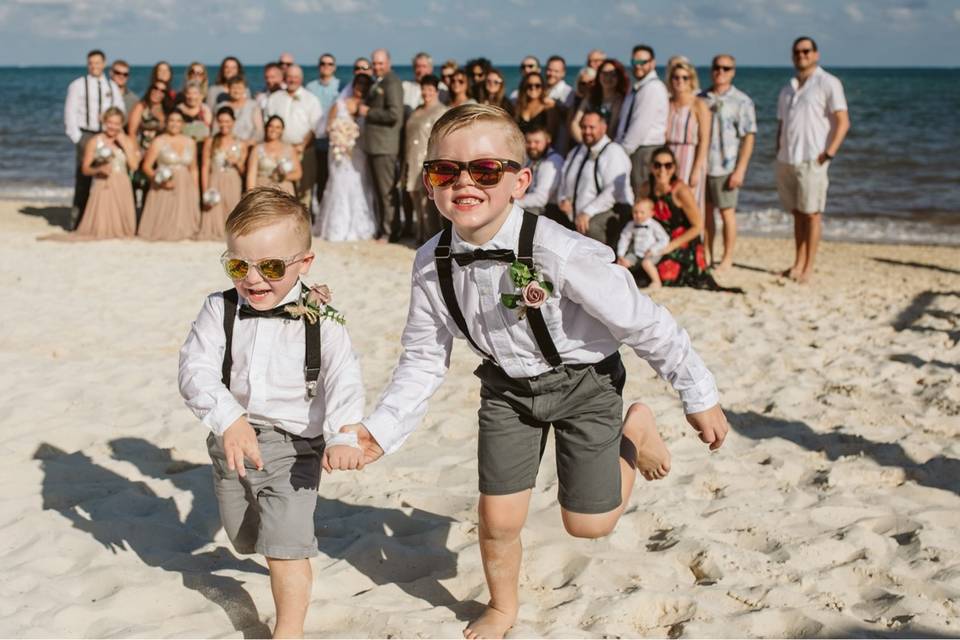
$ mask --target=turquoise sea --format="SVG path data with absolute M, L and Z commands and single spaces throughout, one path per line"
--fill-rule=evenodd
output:
M 960 163 L 957 156 L 960 128 L 956 107 L 960 104 L 960 70 L 912 68 L 827 68 L 844 83 L 853 128 L 831 171 L 825 235 L 850 240 L 960 244 Z M 0 67 L 0 198 L 68 202 L 72 192 L 74 150 L 63 130 L 63 102 L 68 82 L 84 73 L 84 67 Z M 789 219 L 780 209 L 773 177 L 777 94 L 792 74 L 792 68 L 740 67 L 735 84 L 755 100 L 759 123 L 757 145 L 740 204 L 741 227 L 745 233 L 779 235 L 791 230 Z M 145 90 L 150 68 L 134 66 L 130 85 L 137 93 Z M 520 75 L 516 65 L 502 67 L 508 86 L 516 86 Z M 247 66 L 254 90 L 261 86 L 262 66 Z M 396 67 L 402 78 L 413 78 L 410 67 Z M 338 75 L 345 80 L 351 67 L 341 66 Z M 571 66 L 566 80 L 572 83 L 577 69 Z M 699 69 L 701 81 L 709 79 L 708 69 Z M 175 78 L 183 78 L 183 67 L 175 67 Z M 308 81 L 315 70 L 307 68 Z M 210 66 L 211 78 L 217 69 Z

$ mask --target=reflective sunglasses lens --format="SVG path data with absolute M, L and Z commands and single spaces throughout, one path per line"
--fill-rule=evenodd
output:
M 494 160 L 478 160 L 469 163 L 469 171 L 472 178 L 478 186 L 486 187 L 490 187 L 498 184 L 502 177 L 503 169 L 500 163 Z
M 245 278 L 248 271 L 248 265 L 246 261 L 239 259 L 229 259 L 224 262 L 224 267 L 227 274 L 231 279 L 238 280 Z
M 257 267 L 263 277 L 269 280 L 278 280 L 284 278 L 286 265 L 284 261 L 280 259 L 267 259 L 258 263 Z
M 429 164 L 426 169 L 427 176 L 430 183 L 433 187 L 443 187 L 451 185 L 456 181 L 460 174 L 460 169 L 458 165 L 450 162 L 435 162 Z

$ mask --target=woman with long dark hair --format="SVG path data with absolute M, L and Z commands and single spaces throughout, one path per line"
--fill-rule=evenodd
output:
M 574 118 L 571 122 L 570 131 L 572 138 L 578 143 L 583 142 L 579 126 L 583 113 L 589 110 L 598 111 L 607 123 L 607 129 L 611 138 L 615 138 L 619 123 L 621 108 L 630 86 L 629 80 L 624 67 L 618 60 L 610 58 L 603 61 L 598 71 L 596 81 L 593 86 L 588 100 L 581 104 Z
M 517 100 L 515 120 L 523 133 L 536 129 L 545 129 L 550 135 L 552 140 L 557 140 L 561 121 L 561 117 L 554 101 L 546 96 L 545 82 L 541 74 L 536 71 L 525 75 L 521 81 Z
M 202 153 L 201 173 L 202 213 L 200 230 L 196 239 L 207 240 L 223 240 L 226 218 L 241 199 L 246 162 L 247 144 L 235 137 L 233 131 L 236 118 L 233 109 L 228 106 L 221 106 L 217 113 L 217 134 L 205 140 Z
M 245 72 L 242 64 L 239 59 L 234 56 L 227 56 L 222 60 L 213 86 L 209 88 L 205 101 L 207 105 L 213 112 L 217 112 L 221 103 L 229 100 L 229 94 L 228 81 L 234 78 L 239 78 L 245 81 Z
M 498 68 L 490 68 L 486 74 L 483 85 L 484 89 L 482 103 L 502 108 L 510 114 L 513 115 L 513 106 L 507 96 L 505 86 L 505 80 L 503 75 Z

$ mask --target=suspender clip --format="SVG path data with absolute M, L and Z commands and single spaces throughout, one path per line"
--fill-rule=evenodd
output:
M 308 398 L 314 398 L 317 394 L 317 389 L 320 372 L 319 368 L 304 367 L 304 375 L 306 382 L 306 390 Z

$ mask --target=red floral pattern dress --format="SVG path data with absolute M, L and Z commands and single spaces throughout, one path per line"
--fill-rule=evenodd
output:
M 658 272 L 664 286 L 688 286 L 700 288 L 715 288 L 716 284 L 711 276 L 703 271 L 706 267 L 704 249 L 700 238 L 696 237 L 668 254 L 663 255 L 657 265 Z M 654 217 L 664 228 L 673 240 L 688 230 L 691 223 L 682 208 L 673 201 L 673 188 L 665 194 L 659 195 L 651 192 L 650 196 L 654 203 Z M 680 182 L 674 182 L 674 187 Z

